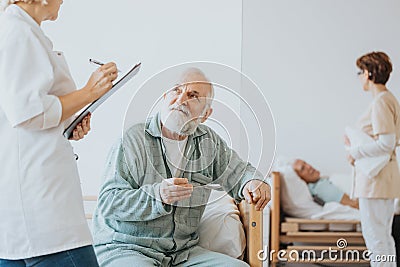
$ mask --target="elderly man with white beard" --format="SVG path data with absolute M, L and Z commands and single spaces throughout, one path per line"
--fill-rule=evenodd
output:
M 159 112 L 144 123 L 134 125 L 124 133 L 123 137 L 111 150 L 106 168 L 105 175 L 93 221 L 94 246 L 100 265 L 109 267 L 142 266 L 248 266 L 245 262 L 199 247 L 197 229 L 211 190 L 209 184 L 218 183 L 231 196 L 238 201 L 245 199 L 259 210 L 263 209 L 270 200 L 270 188 L 269 181 L 251 165 L 243 160 L 211 129 L 203 124 L 212 113 L 213 86 L 199 69 L 191 68 L 184 72 L 178 84 L 171 90 L 164 93 L 162 106 Z

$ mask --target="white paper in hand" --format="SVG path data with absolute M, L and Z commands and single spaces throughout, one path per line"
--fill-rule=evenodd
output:
M 386 165 L 390 159 L 390 155 L 382 155 L 384 156 L 372 157 L 366 157 L 355 161 L 355 167 L 365 175 L 369 178 L 375 177 Z M 375 142 L 375 140 L 364 132 L 360 130 L 350 127 L 346 127 L 345 132 L 349 139 L 352 146 L 359 146 L 370 143 Z

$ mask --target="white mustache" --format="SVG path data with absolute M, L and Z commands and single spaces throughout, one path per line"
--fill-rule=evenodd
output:
M 169 108 L 170 110 L 174 110 L 181 111 L 187 116 L 191 113 L 190 112 L 186 106 L 182 105 L 172 104 Z

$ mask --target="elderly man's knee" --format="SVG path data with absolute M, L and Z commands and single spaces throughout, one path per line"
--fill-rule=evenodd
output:
M 221 266 L 238 267 L 249 267 L 249 265 L 245 262 L 241 260 L 237 259 L 224 255 L 224 256 L 219 258 L 218 261 L 220 262 L 216 265 Z
M 249 267 L 249 265 L 245 262 L 221 253 L 210 251 L 198 246 L 191 249 L 190 254 L 188 261 L 182 264 L 181 266 L 190 266 L 194 265 L 199 266 L 218 266 L 241 267 Z
M 121 266 L 128 267 L 133 267 L 137 266 L 144 267 L 151 267 L 156 266 L 155 262 L 151 259 L 148 258 L 144 256 L 124 256 L 120 257 L 114 257 L 112 260 L 104 262 L 105 263 L 100 264 L 100 266 L 105 267 L 123 267 Z
M 155 266 L 157 265 L 155 260 L 137 252 L 133 250 L 127 250 L 117 248 L 113 249 L 110 249 L 105 246 L 96 246 L 96 251 L 100 267 L 133 267 L 138 266 L 142 267 Z
M 240 260 L 236 260 L 231 263 L 228 263 L 227 266 L 240 267 L 249 267 L 249 265 L 245 262 Z

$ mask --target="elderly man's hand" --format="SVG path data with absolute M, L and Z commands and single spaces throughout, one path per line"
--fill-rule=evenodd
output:
M 258 180 L 252 180 L 248 182 L 247 182 L 244 188 L 243 189 L 243 194 L 247 202 L 251 204 L 251 203 L 256 204 L 256 210 L 261 210 L 267 205 L 271 198 L 271 190 L 270 186 L 266 183 L 262 181 Z
M 160 189 L 160 194 L 162 202 L 166 204 L 171 204 L 177 201 L 178 201 L 191 197 L 191 195 L 193 191 L 193 185 L 188 183 L 188 179 L 186 178 L 170 178 L 168 179 L 164 179 L 161 184 Z

